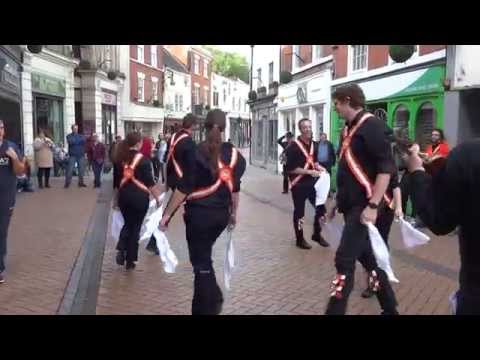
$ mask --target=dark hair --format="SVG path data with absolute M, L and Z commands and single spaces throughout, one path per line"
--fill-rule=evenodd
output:
M 293 138 L 294 136 L 292 132 L 288 131 L 286 134 L 286 138 L 288 139 L 289 138 Z
M 302 123 L 306 121 L 311 121 L 311 120 L 307 118 L 302 118 L 304 119 L 299 120 L 298 126 L 301 131 L 301 129 Z
M 442 129 L 439 128 L 435 128 L 432 130 L 432 134 L 434 131 L 439 133 L 440 135 L 441 142 L 442 141 L 446 140 L 445 139 L 444 133 Z
M 205 123 L 205 127 L 207 132 L 206 137 L 206 141 L 200 144 L 200 150 L 206 157 L 209 161 L 211 173 L 214 177 L 218 169 L 218 161 L 222 139 L 221 133 L 224 131 L 226 124 L 226 116 L 224 112 L 219 109 L 215 109 L 208 112 Z
M 356 84 L 348 84 L 338 87 L 332 94 L 332 98 L 344 102 L 348 100 L 350 103 L 351 107 L 356 108 L 365 107 L 365 96 L 362 89 Z
M 115 148 L 115 151 L 113 155 L 113 159 L 115 164 L 122 165 L 131 162 L 130 148 L 134 146 L 142 141 L 142 135 L 138 132 L 132 132 L 127 134 L 126 138 L 120 142 L 118 144 Z
M 189 129 L 193 127 L 197 122 L 197 117 L 194 115 L 190 113 L 183 118 L 182 124 L 182 128 L 185 129 Z

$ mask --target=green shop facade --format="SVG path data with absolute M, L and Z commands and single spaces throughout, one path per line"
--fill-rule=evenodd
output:
M 380 118 L 384 119 L 394 131 L 402 129 L 404 134 L 408 134 L 409 138 L 419 143 L 423 149 L 429 143 L 432 129 L 436 127 L 444 129 L 444 91 L 445 65 L 441 64 L 410 71 L 368 80 L 358 83 L 364 92 L 366 99 L 366 109 Z M 338 146 L 342 129 L 344 125 L 344 120 L 339 118 L 333 107 L 331 113 L 331 130 L 330 137 L 333 144 Z M 332 181 L 332 187 L 336 188 L 336 181 Z M 335 179 L 336 169 L 334 169 L 333 179 Z

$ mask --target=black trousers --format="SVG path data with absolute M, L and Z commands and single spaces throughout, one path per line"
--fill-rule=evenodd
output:
M 303 229 L 303 220 L 305 213 L 305 204 L 307 199 L 315 209 L 313 237 L 319 238 L 321 230 L 320 222 L 320 218 L 325 215 L 326 211 L 325 205 L 315 206 L 316 193 L 313 186 L 306 186 L 303 184 L 297 184 L 292 189 L 292 196 L 294 207 L 293 220 L 293 224 L 297 242 L 300 242 L 304 240 Z
M 7 251 L 7 242 L 8 230 L 11 218 L 13 213 L 13 209 L 4 208 L 0 207 L 0 273 L 5 270 L 5 258 Z
M 409 198 L 410 196 L 411 198 L 411 176 L 409 173 L 405 172 L 401 179 L 400 184 L 400 188 L 402 195 L 402 209 L 404 213 L 405 215 L 407 211 L 407 202 Z M 416 211 L 413 202 L 411 202 L 412 204 L 412 217 L 415 218 L 416 216 Z
M 283 192 L 288 192 L 289 184 L 288 175 L 286 167 L 286 165 L 283 165 Z
M 348 298 L 353 288 L 354 282 L 355 264 L 358 259 L 369 272 L 375 271 L 378 277 L 379 283 L 379 289 L 376 294 L 381 307 L 384 312 L 390 314 L 396 313 L 396 308 L 397 304 L 395 295 L 385 272 L 381 269 L 378 266 L 370 244 L 367 227 L 360 222 L 360 216 L 364 208 L 360 207 L 354 207 L 344 214 L 345 225 L 340 243 L 336 253 L 335 261 L 335 265 L 337 272 L 337 277 L 344 276 L 344 281 L 340 287 L 332 287 L 332 291 L 326 312 L 327 315 L 342 315 L 346 313 Z
M 190 261 L 192 265 L 194 274 L 194 290 L 192 302 L 192 315 L 216 315 L 220 313 L 223 300 L 223 296 L 221 290 L 216 281 L 215 272 L 212 263 L 212 249 L 217 239 L 222 233 L 228 225 L 230 215 L 228 209 L 199 207 L 192 207 L 186 206 L 185 209 L 184 219 L 186 227 L 186 236 L 189 252 Z
M 155 156 L 151 158 L 152 163 L 154 172 L 154 176 L 157 181 L 159 179 L 160 171 L 160 163 L 159 159 Z M 162 175 L 163 177 L 163 172 Z
M 457 292 L 457 304 L 456 315 L 480 315 L 480 296 L 468 294 L 467 292 L 461 290 Z
M 39 187 L 43 187 L 43 178 L 45 178 L 45 186 L 49 186 L 49 183 L 51 168 L 38 168 L 37 175 Z
M 119 204 L 120 210 L 124 218 L 125 223 L 120 233 L 119 240 L 117 246 L 117 250 L 126 252 L 126 261 L 131 263 L 138 260 L 138 250 L 141 227 L 149 205 L 148 195 L 144 196 L 139 196 L 131 192 L 127 189 L 126 189 L 119 193 Z

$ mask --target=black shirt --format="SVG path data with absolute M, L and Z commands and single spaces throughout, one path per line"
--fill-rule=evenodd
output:
M 148 188 L 149 188 L 155 185 L 155 183 L 152 172 L 152 168 L 151 161 L 146 157 L 144 155 L 136 167 L 134 173 L 134 177 Z M 128 191 L 129 192 L 148 195 L 144 190 L 142 190 L 136 185 L 130 181 L 120 188 L 120 192 Z M 114 171 L 114 188 L 119 188 L 123 175 L 123 165 L 119 166 L 117 163 L 116 167 L 117 171 Z M 134 150 L 130 150 L 130 155 L 128 161 L 129 165 L 131 163 L 134 157 L 139 151 Z
M 285 152 L 287 158 L 286 169 L 289 174 L 290 181 L 292 181 L 299 175 L 297 174 L 290 173 L 297 168 L 304 168 L 306 161 L 304 154 L 299 147 L 297 143 L 293 142 L 286 148 Z M 309 175 L 304 175 L 301 179 L 295 186 L 313 186 L 318 179 L 313 177 Z M 310 146 L 311 142 L 307 144 L 305 143 L 298 136 L 298 141 L 302 144 L 307 154 L 310 154 Z M 318 148 L 317 143 L 313 142 L 314 149 L 313 158 L 314 164 L 318 156 Z
M 459 145 L 450 152 L 445 164 L 434 177 L 422 171 L 418 171 L 411 174 L 412 200 L 418 214 L 424 223 L 437 235 L 446 235 L 460 225 L 459 243 L 461 264 L 460 273 L 460 289 L 471 295 L 480 296 L 480 242 L 478 238 L 478 224 L 480 224 L 480 140 L 476 139 Z
M 194 160 L 192 156 L 196 145 L 190 135 L 177 143 L 174 148 L 174 155 L 175 159 L 183 173 L 183 177 L 179 178 L 175 170 L 172 157 L 168 162 L 166 171 L 168 187 L 174 189 L 179 188 L 183 193 L 182 188 L 191 187 L 192 179 L 191 180 L 192 175 L 189 173 L 187 174 L 184 169 L 191 167 Z M 178 139 L 183 134 L 189 134 L 185 131 L 181 130 L 175 134 L 175 139 Z M 168 152 L 171 152 L 171 139 L 168 145 Z
M 389 137 L 391 131 L 383 120 L 373 117 L 369 117 L 357 130 L 350 143 L 350 147 L 354 156 L 373 185 L 378 174 L 393 174 L 396 169 L 393 159 Z M 367 205 L 368 201 L 365 189 L 357 180 L 349 169 L 344 156 L 339 161 L 337 176 L 337 205 L 340 212 L 345 212 L 354 207 L 359 206 L 363 207 Z M 360 119 L 366 112 L 360 111 L 350 125 L 345 125 L 353 128 Z M 340 149 L 342 144 L 341 140 Z
M 13 143 L 5 139 L 0 146 L 0 210 L 7 210 L 14 207 L 17 189 L 17 177 L 15 173 L 14 174 L 13 163 L 8 155 L 6 155 L 6 152 L 10 146 L 16 153 L 18 157 L 21 158 L 20 152 L 17 146 Z
M 184 174 L 193 174 L 192 179 L 192 186 L 189 188 L 184 187 L 181 191 L 189 194 L 194 191 L 199 189 L 206 188 L 214 184 L 218 178 L 217 174 L 213 175 L 209 163 L 209 159 L 206 154 L 202 151 L 203 143 L 200 143 L 198 147 L 194 150 L 194 163 L 184 169 Z M 219 189 L 210 196 L 196 200 L 191 200 L 187 201 L 187 206 L 199 206 L 221 208 L 228 208 L 231 203 L 231 192 L 223 182 Z M 240 192 L 241 179 L 246 169 L 246 161 L 238 150 L 238 159 L 236 165 L 233 170 L 233 193 Z M 221 146 L 220 153 L 220 157 L 223 163 L 227 165 L 230 164 L 233 145 L 224 141 Z

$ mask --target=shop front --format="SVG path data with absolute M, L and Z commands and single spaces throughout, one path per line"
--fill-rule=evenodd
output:
M 105 144 L 109 146 L 113 143 L 114 137 L 118 134 L 117 115 L 117 97 L 115 93 L 104 90 L 102 92 L 102 100 L 101 104 L 102 108 L 102 132 L 104 139 Z
M 418 142 L 423 150 L 430 142 L 432 128 L 444 128 L 444 93 L 445 65 L 436 65 L 425 68 L 368 81 L 358 83 L 364 92 L 366 99 L 366 108 L 378 117 L 384 119 L 394 131 L 403 130 L 411 140 Z M 341 132 L 344 122 L 332 108 L 331 113 L 332 124 L 331 129 L 331 137 L 334 145 L 338 146 Z
M 229 132 L 228 137 L 235 146 L 240 148 L 244 148 L 249 146 L 249 123 L 250 123 L 249 119 L 238 117 L 229 117 Z
M 12 141 L 18 144 L 22 144 L 22 132 L 21 99 L 21 88 L 20 84 L 21 68 L 20 60 L 21 54 L 20 46 L 4 45 L 0 46 L 0 118 L 4 121 L 7 133 L 7 138 Z
M 64 116 L 65 84 L 65 80 L 54 78 L 43 74 L 35 73 L 31 73 L 32 85 L 33 111 L 33 131 L 35 138 L 41 130 L 45 131 L 47 136 L 51 138 L 56 144 L 63 143 L 65 135 Z

